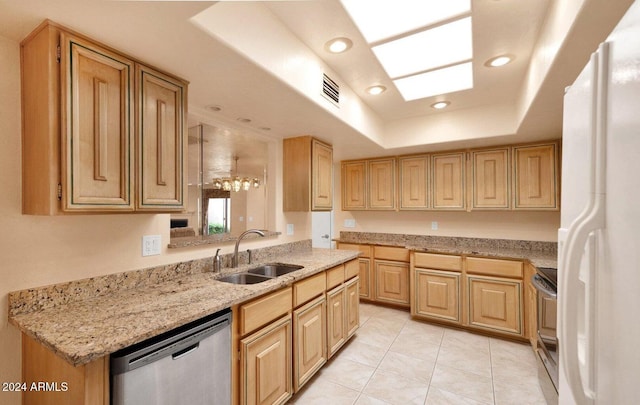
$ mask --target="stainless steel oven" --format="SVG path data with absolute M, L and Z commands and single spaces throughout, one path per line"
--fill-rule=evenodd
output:
M 537 291 L 537 345 L 536 349 L 538 364 L 538 377 L 543 393 L 548 404 L 557 404 L 558 400 L 558 342 L 556 329 L 557 321 L 557 270 L 550 268 L 538 268 L 536 273 L 532 278 L 532 283 Z

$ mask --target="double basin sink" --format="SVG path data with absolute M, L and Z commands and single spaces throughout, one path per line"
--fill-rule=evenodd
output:
M 274 278 L 303 268 L 303 266 L 297 265 L 277 263 L 273 263 L 269 264 L 264 264 L 241 273 L 236 273 L 221 277 L 216 280 L 234 284 L 257 284 Z

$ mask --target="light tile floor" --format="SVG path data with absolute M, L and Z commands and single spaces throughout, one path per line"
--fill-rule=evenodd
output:
M 434 405 L 478 404 L 488 405 L 542 405 L 546 403 L 538 384 L 536 360 L 530 346 L 412 320 L 408 312 L 390 308 L 361 303 L 360 316 L 360 328 L 357 333 L 314 377 L 305 387 L 290 400 L 288 404 L 311 405 L 334 405 L 347 404 L 364 405 L 407 404 Z

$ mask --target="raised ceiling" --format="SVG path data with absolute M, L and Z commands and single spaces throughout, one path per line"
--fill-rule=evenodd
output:
M 571 83 L 597 44 L 605 38 L 632 1 L 584 0 L 472 0 L 474 88 L 446 95 L 451 104 L 445 111 L 435 111 L 428 106 L 443 96 L 405 102 L 396 90 L 359 32 L 338 0 L 197 2 L 179 1 L 150 2 L 65 0 L 24 0 L 20 1 L 0 1 L 0 35 L 18 43 L 46 18 L 50 19 L 190 81 L 189 104 L 192 121 L 222 122 L 225 127 L 275 138 L 311 134 L 334 144 L 336 159 L 553 138 L 561 135 L 562 97 L 564 87 Z M 319 96 L 322 73 L 326 73 L 340 85 L 342 101 L 339 109 Z M 353 48 L 345 54 L 334 55 L 324 51 L 324 42 L 336 36 L 347 36 L 353 40 Z M 516 55 L 514 62 L 502 68 L 484 68 L 485 60 L 501 52 Z M 365 89 L 375 83 L 384 84 L 388 90 L 377 98 L 365 93 Z M 218 104 L 223 109 L 215 113 L 205 107 Z M 239 123 L 236 118 L 251 118 L 250 124 Z

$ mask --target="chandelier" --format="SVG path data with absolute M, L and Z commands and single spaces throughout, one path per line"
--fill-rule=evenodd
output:
M 252 178 L 246 177 L 240 178 L 238 175 L 238 156 L 234 156 L 233 158 L 235 161 L 235 174 L 233 177 L 217 178 L 213 178 L 213 189 L 221 189 L 225 191 L 230 191 L 239 192 L 240 190 L 247 191 L 252 187 L 255 188 L 259 188 L 261 184 L 259 178 Z

